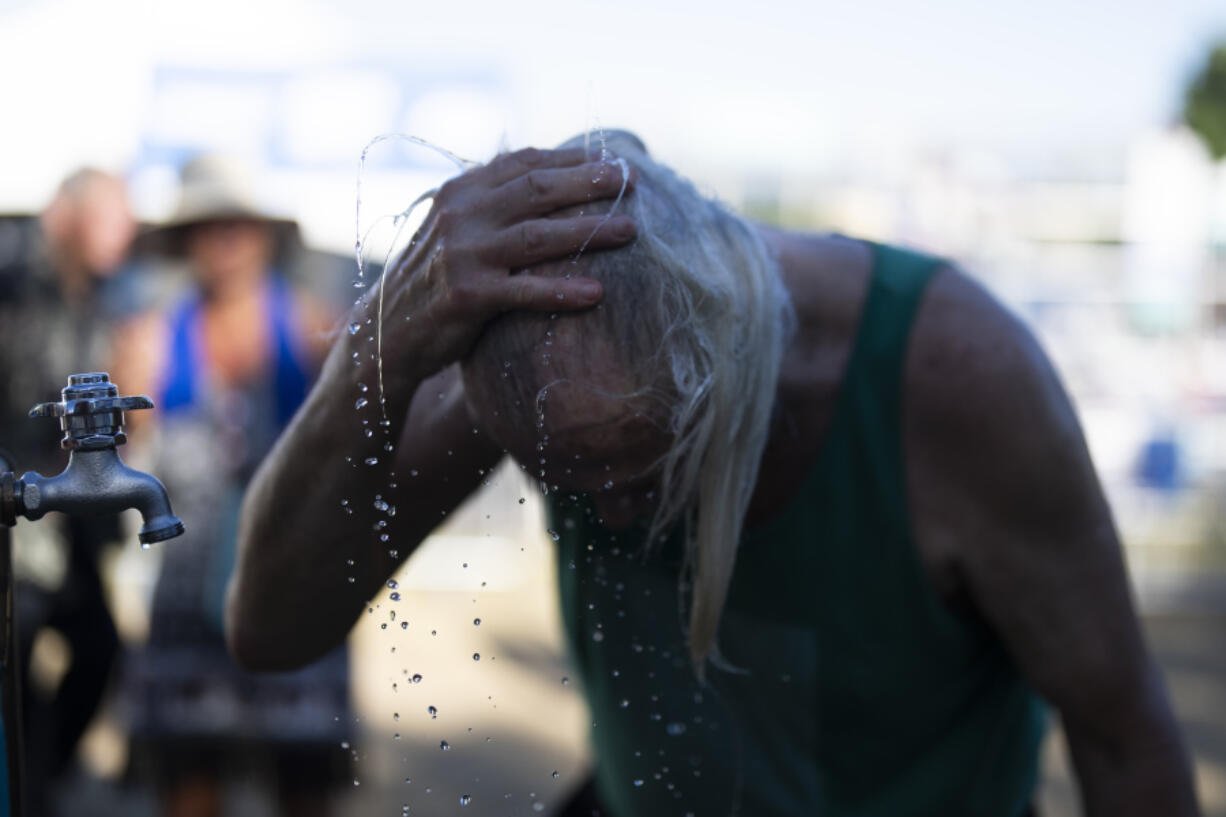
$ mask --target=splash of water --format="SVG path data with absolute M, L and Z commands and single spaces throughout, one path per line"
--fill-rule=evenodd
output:
M 629 174 L 629 166 L 624 158 L 619 157 L 613 162 L 621 169 L 622 178 L 619 192 L 612 206 L 587 237 L 571 261 L 572 265 L 577 263 L 579 259 L 599 230 L 613 217 L 622 201 L 628 184 Z M 602 136 L 602 161 L 607 157 L 607 150 L 603 145 L 603 134 Z
M 362 195 L 362 184 L 366 161 L 370 151 L 375 145 L 392 140 L 402 141 L 431 150 L 454 162 L 458 171 L 463 172 L 479 164 L 414 135 L 399 133 L 385 133 L 374 137 L 365 146 L 360 155 L 355 188 L 355 255 L 357 267 L 356 287 L 361 288 L 365 286 L 364 273 L 364 247 L 371 233 L 377 226 L 389 217 L 385 214 L 381 216 L 363 234 L 361 223 Z M 404 210 L 392 216 L 393 224 L 397 226 L 397 230 L 385 256 L 383 264 L 384 274 L 380 276 L 376 323 L 376 363 L 381 417 L 385 430 L 390 425 L 387 421 L 382 357 L 384 293 L 387 267 L 391 256 L 414 212 L 423 202 L 432 201 L 437 194 L 437 187 L 421 194 Z

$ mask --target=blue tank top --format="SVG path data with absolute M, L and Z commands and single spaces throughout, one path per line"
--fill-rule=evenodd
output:
M 267 323 L 272 329 L 273 354 L 271 380 L 276 428 L 284 427 L 307 394 L 310 377 L 298 354 L 292 325 L 293 303 L 291 290 L 280 276 L 273 274 L 267 283 L 264 301 L 267 306 Z M 160 411 L 170 414 L 196 407 L 200 398 L 201 380 L 207 370 L 201 339 L 200 317 L 204 302 L 197 295 L 183 303 L 173 314 L 170 321 L 170 354 L 161 381 L 161 388 L 156 405 Z

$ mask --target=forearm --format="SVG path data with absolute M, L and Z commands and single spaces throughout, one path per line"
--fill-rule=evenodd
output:
M 238 557 L 227 600 L 227 635 L 237 660 L 254 668 L 280 668 L 306 663 L 342 640 L 358 611 L 394 566 L 373 529 L 379 512 L 374 506 L 375 495 L 388 496 L 393 456 L 382 448 L 390 440 L 379 423 L 376 363 L 368 359 L 370 345 L 363 336 L 343 333 L 330 353 L 316 385 L 254 477 L 246 493 L 239 528 Z M 386 379 L 388 428 L 400 434 L 412 395 L 423 375 L 398 371 L 396 379 Z M 369 403 L 359 410 L 354 406 L 364 395 Z M 354 366 L 355 351 L 362 365 Z

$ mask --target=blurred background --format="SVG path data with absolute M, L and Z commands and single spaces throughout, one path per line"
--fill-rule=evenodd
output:
M 1001 4 L 868 2 L 449 2 L 214 0 L 208 4 L 135 0 L 0 0 L 0 266 L 14 314 L 0 319 L 5 344 L 63 347 L 63 321 L 117 341 L 58 350 L 44 383 L 29 378 L 30 355 L 7 354 L 10 403 L 49 401 L 69 372 L 108 368 L 124 393 L 151 389 L 204 281 L 188 252 L 150 246 L 122 261 L 43 251 L 52 268 L 90 270 L 102 284 L 83 286 L 66 273 L 38 299 L 16 284 L 24 259 L 53 244 L 62 182 L 81 167 L 96 167 L 122 180 L 135 221 L 163 226 L 182 216 L 181 171 L 199 153 L 225 153 L 244 167 L 248 218 L 274 229 L 262 260 L 291 280 L 296 306 L 317 317 L 295 342 L 309 350 L 353 299 L 355 231 L 370 232 L 367 257 L 376 266 L 394 240 L 389 217 L 453 171 L 438 154 L 394 139 L 370 146 L 362 179 L 360 224 L 356 220 L 358 160 L 377 134 L 408 133 L 480 162 L 504 148 L 553 145 L 590 126 L 634 129 L 658 157 L 749 216 L 789 226 L 901 243 L 955 258 L 1032 327 L 1064 377 L 1117 517 L 1140 607 L 1194 754 L 1205 813 L 1226 816 L 1226 50 L 1226 6 L 1216 0 Z M 326 800 L 335 814 L 549 813 L 584 776 L 586 715 L 566 665 L 552 592 L 553 558 L 533 493 L 512 468 L 493 475 L 486 493 L 450 519 L 356 626 L 336 686 L 342 698 L 312 737 L 328 744 Z M 147 659 L 158 628 L 159 576 L 198 572 L 115 532 L 34 531 L 18 525 L 18 569 L 43 594 L 27 639 L 35 697 L 48 702 L 73 689 L 75 665 L 109 681 L 84 694 L 89 721 L 48 768 L 45 814 L 163 814 L 154 779 L 187 779 L 141 760 L 141 703 L 170 683 Z M 228 814 L 276 814 L 279 801 L 268 758 L 225 773 L 219 796 Z M 199 460 L 202 449 L 172 447 L 199 430 L 156 420 L 124 455 L 146 465 Z M 1077 815 L 1075 787 L 1058 738 L 1046 751 L 1042 814 Z M 97 588 L 94 607 L 75 620 L 113 620 L 99 633 L 48 613 L 75 582 Z M 261 401 L 229 402 L 204 427 L 225 436 Z M 225 479 L 239 490 L 259 445 L 243 438 Z M 11 419 L 0 443 L 15 450 L 35 433 L 25 420 Z M 217 689 L 190 692 L 226 713 Z M 321 713 L 284 715 L 285 733 Z M 83 644 L 113 644 L 89 661 Z M 202 513 L 230 507 L 220 495 Z

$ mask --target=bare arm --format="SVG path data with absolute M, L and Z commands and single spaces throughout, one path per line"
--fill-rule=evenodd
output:
M 1145 646 L 1132 601 L 1117 534 L 1071 406 L 1052 369 L 1030 334 L 981 290 L 956 273 L 945 272 L 934 281 L 916 325 L 908 371 L 907 439 L 916 527 L 925 538 L 920 547 L 949 559 L 972 603 L 999 634 L 1024 676 L 1060 711 L 1087 813 L 1090 817 L 1198 814 L 1189 766 L 1160 675 Z
M 565 206 L 618 194 L 622 181 L 616 165 L 590 163 L 582 150 L 565 151 L 523 151 L 501 157 L 444 185 L 414 243 L 386 274 L 383 296 L 383 375 L 389 436 L 383 435 L 372 344 L 379 294 L 372 286 L 347 319 L 364 328 L 356 333 L 341 332 L 325 363 L 320 378 L 249 486 L 240 523 L 238 562 L 228 591 L 226 625 L 230 649 L 240 663 L 252 669 L 287 669 L 312 661 L 342 641 L 363 606 L 400 562 L 479 481 L 478 468 L 491 466 L 501 452 L 471 431 L 454 365 L 467 353 L 489 320 L 509 309 L 585 309 L 600 300 L 599 284 L 586 278 L 550 279 L 513 271 L 574 252 L 602 223 L 602 216 L 543 217 Z M 633 223 L 622 216 L 603 222 L 590 247 L 622 245 L 633 236 Z M 375 505 L 377 496 L 398 509 L 394 517 Z M 394 455 L 384 449 L 394 439 Z

